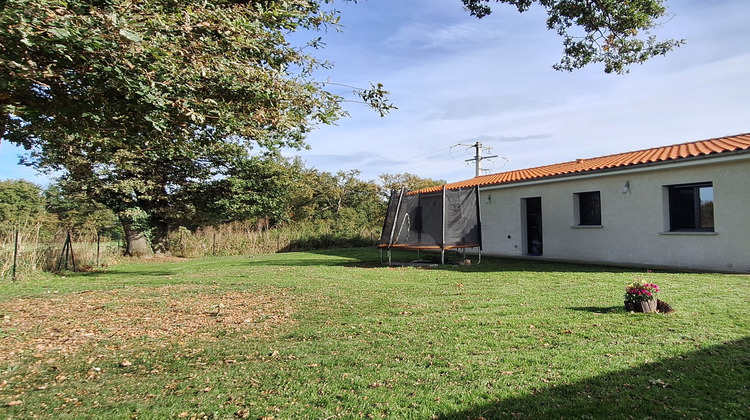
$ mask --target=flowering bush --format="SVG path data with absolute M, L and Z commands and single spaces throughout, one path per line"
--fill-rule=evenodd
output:
M 625 300 L 631 302 L 652 300 L 656 299 L 656 295 L 659 291 L 659 286 L 653 283 L 646 282 L 645 280 L 638 280 L 627 285 L 625 295 Z

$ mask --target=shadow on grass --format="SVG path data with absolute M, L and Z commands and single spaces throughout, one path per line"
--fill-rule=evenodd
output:
M 463 260 L 463 254 L 454 252 L 446 253 L 446 265 L 440 264 L 440 253 L 422 252 L 397 250 L 392 252 L 392 261 L 408 262 L 420 259 L 438 266 L 427 267 L 423 269 L 468 272 L 496 272 L 500 271 L 557 272 L 610 273 L 643 273 L 644 269 L 598 265 L 565 263 L 528 259 L 503 258 L 495 257 L 482 257 L 482 262 L 477 264 L 477 255 L 466 255 L 473 263 L 469 265 L 457 265 L 456 263 Z M 272 265 L 306 265 L 340 266 L 365 268 L 386 267 L 389 262 L 384 250 L 382 258 L 379 249 L 371 247 L 365 248 L 355 248 L 307 251 L 304 253 L 322 256 L 327 258 L 307 258 L 296 261 L 292 264 L 289 260 L 275 262 L 265 260 L 261 263 Z
M 306 237 L 307 238 L 292 241 L 286 246 L 280 249 L 279 252 L 305 252 L 313 250 L 324 250 L 350 248 L 374 247 L 378 242 L 373 238 L 369 238 L 356 235 L 343 235 L 321 234 L 321 235 Z
M 418 256 L 416 252 L 399 250 L 392 253 L 392 260 L 406 262 L 418 259 L 433 263 L 430 267 L 416 268 L 421 269 L 461 272 L 495 272 L 508 271 L 531 272 L 544 272 L 613 273 L 640 273 L 644 270 L 609 266 L 565 263 L 526 259 L 483 257 L 481 263 L 477 264 L 477 256 L 469 256 L 474 264 L 468 265 L 450 264 L 463 260 L 463 255 L 453 252 L 446 254 L 446 265 L 440 265 L 440 255 L 433 253 L 422 253 Z M 279 254 L 256 255 L 225 262 L 226 267 L 266 266 L 273 267 L 310 267 L 314 266 L 327 267 L 374 268 L 388 267 L 388 259 L 384 252 L 382 258 L 379 249 L 372 247 L 362 247 L 292 252 L 285 252 L 283 258 L 275 258 Z M 83 277 L 96 276 L 100 274 L 157 277 L 162 277 L 179 274 L 174 271 L 158 268 L 159 261 L 152 261 L 154 268 L 122 271 L 117 269 L 97 270 L 86 272 L 68 273 L 68 275 Z M 165 261 L 163 262 L 180 266 L 181 261 Z M 195 259 L 185 259 L 188 264 Z
M 624 307 L 622 306 L 612 306 L 608 307 L 571 307 L 567 309 L 569 309 L 577 311 L 594 313 L 598 313 L 602 314 L 607 313 L 622 312 Z
M 530 395 L 506 399 L 495 403 L 476 407 L 466 411 L 439 415 L 443 419 L 484 419 L 513 417 L 526 418 L 691 418 L 714 419 L 733 418 L 750 418 L 750 336 L 745 338 L 635 368 L 604 375 L 573 384 L 536 390 Z
M 117 270 L 119 271 L 103 271 L 98 274 L 104 274 L 111 275 L 115 274 L 118 275 L 122 275 L 134 277 L 142 276 L 149 277 L 162 277 L 175 276 L 178 274 L 173 271 L 163 270 L 124 271 L 123 271 Z

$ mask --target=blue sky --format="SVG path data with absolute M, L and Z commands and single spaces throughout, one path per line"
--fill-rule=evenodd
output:
M 322 126 L 308 137 L 309 151 L 286 151 L 286 155 L 301 155 L 307 165 L 325 171 L 360 169 L 363 179 L 376 179 L 380 173 L 409 173 L 451 182 L 473 177 L 475 168 L 464 161 L 473 156 L 473 149 L 455 145 L 482 142 L 499 158 L 482 162 L 485 169 L 498 172 L 708 138 L 750 132 L 750 33 L 747 29 L 750 13 L 747 0 L 666 0 L 670 16 L 655 33 L 660 36 L 683 39 L 688 43 L 667 55 L 633 67 L 628 75 L 606 75 L 598 64 L 567 74 L 550 68 L 561 58 L 561 39 L 545 27 L 545 12 L 537 7 L 521 15 L 511 6 L 497 4 L 492 15 L 478 21 L 463 10 L 460 0 L 369 0 L 356 3 L 337 3 L 344 32 L 331 31 L 321 34 L 327 46 L 317 55 L 334 63 L 334 68 L 318 72 L 318 80 L 368 88 L 370 82 L 383 82 L 398 110 L 383 118 L 360 104 L 345 104 L 351 115 L 332 126 Z M 0 178 L 25 178 L 42 184 L 32 170 L 15 165 L 19 151 L 5 142 L 0 147 Z

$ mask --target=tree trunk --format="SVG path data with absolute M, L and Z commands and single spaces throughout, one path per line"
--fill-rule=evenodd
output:
M 126 242 L 126 247 L 125 254 L 129 256 L 140 257 L 153 255 L 153 252 L 145 236 L 141 231 L 134 229 L 132 223 L 122 219 L 120 219 L 122 225 Z

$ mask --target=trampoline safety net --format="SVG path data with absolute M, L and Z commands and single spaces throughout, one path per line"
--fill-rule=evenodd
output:
M 440 191 L 425 193 L 406 193 L 402 190 L 393 192 L 390 199 L 379 246 L 381 248 L 428 249 L 451 249 L 481 247 L 481 236 L 478 187 L 447 190 L 444 186 Z

